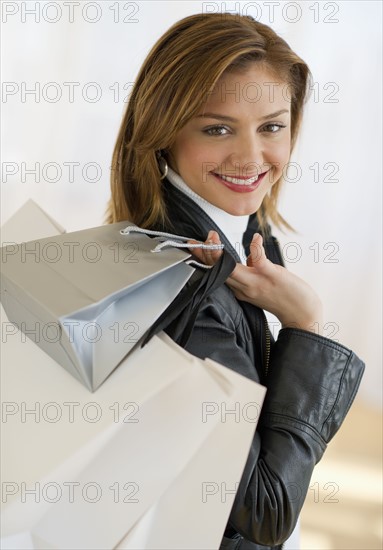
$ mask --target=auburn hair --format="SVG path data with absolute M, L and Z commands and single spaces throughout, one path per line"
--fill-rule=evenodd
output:
M 175 23 L 156 43 L 147 56 L 140 70 L 132 90 L 113 151 L 111 173 L 111 196 L 107 212 L 107 223 L 128 220 L 144 228 L 165 224 L 167 218 L 157 157 L 159 151 L 165 152 L 174 142 L 178 132 L 189 120 L 197 115 L 224 71 L 237 71 L 246 70 L 250 63 L 259 62 L 281 81 L 288 85 L 291 98 L 291 153 L 294 147 L 302 119 L 303 107 L 310 93 L 311 74 L 307 64 L 291 49 L 289 45 L 268 26 L 255 20 L 250 16 L 228 13 L 208 13 L 191 15 Z M 283 175 L 273 185 L 269 194 L 265 196 L 257 215 L 261 228 L 265 230 L 270 220 L 278 227 L 292 228 L 277 211 L 277 203 L 283 181 Z

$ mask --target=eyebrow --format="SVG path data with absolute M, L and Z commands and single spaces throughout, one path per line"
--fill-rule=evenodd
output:
M 205 114 L 197 115 L 197 118 L 212 118 L 222 120 L 226 120 L 234 122 L 238 122 L 238 120 L 232 117 L 215 113 L 203 113 Z M 262 119 L 259 120 L 268 120 L 285 113 L 289 113 L 288 109 L 283 109 L 273 113 L 260 118 Z

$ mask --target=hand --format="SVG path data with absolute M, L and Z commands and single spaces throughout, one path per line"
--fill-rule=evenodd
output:
M 226 282 L 239 300 L 243 300 L 268 311 L 276 316 L 282 324 L 282 328 L 298 328 L 317 333 L 319 326 L 320 335 L 323 324 L 323 310 L 321 302 L 314 290 L 302 279 L 290 272 L 286 268 L 271 262 L 266 256 L 261 235 L 257 232 L 253 237 L 250 247 L 250 254 L 247 260 L 247 265 L 238 264 Z M 219 258 L 223 251 L 217 250 L 212 251 L 193 249 L 192 252 L 203 262 L 212 266 Z M 214 231 L 210 231 L 205 244 L 220 244 L 219 235 Z

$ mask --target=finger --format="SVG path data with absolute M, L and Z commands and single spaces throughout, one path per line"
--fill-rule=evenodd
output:
M 247 259 L 247 265 L 250 267 L 260 267 L 262 263 L 267 259 L 265 251 L 263 244 L 263 236 L 259 233 L 255 233 L 250 244 L 250 253 Z
M 189 251 L 198 258 L 198 260 L 205 264 L 210 265 L 214 265 L 222 254 L 222 250 L 213 250 L 198 248 L 193 248 Z M 214 231 L 210 231 L 204 244 L 221 244 L 220 239 L 218 233 Z M 186 242 L 190 244 L 201 244 L 200 241 L 192 240 Z
M 206 263 L 206 258 L 204 252 L 205 251 L 200 248 L 191 248 L 190 247 L 189 252 L 193 255 L 202 263 Z M 187 244 L 192 244 L 192 245 L 196 244 L 200 244 L 200 242 L 196 240 L 189 240 L 188 239 Z
M 207 260 L 206 264 L 207 262 L 210 266 L 217 262 L 220 257 L 222 254 L 222 250 L 219 249 L 215 250 L 210 249 L 205 249 L 204 252 Z M 220 238 L 217 232 L 213 230 L 212 230 L 208 232 L 207 239 L 206 238 L 205 244 L 211 244 L 220 245 L 221 243 Z

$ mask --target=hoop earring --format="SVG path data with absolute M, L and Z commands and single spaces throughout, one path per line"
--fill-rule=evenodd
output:
M 162 180 L 167 176 L 168 172 L 168 165 L 166 159 L 160 154 L 162 153 L 157 153 L 157 156 L 159 168 L 161 175 L 160 180 Z

